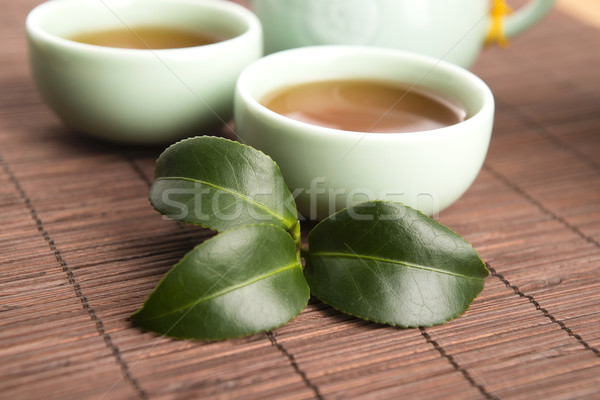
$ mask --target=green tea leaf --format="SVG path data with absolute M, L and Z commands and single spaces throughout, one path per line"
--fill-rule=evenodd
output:
M 157 160 L 155 168 L 155 180 L 151 188 L 149 198 L 154 208 L 162 214 L 177 221 L 200 225 L 219 231 L 225 230 L 233 227 L 259 223 L 270 223 L 291 232 L 297 223 L 296 206 L 292 195 L 284 182 L 278 166 L 265 154 L 245 145 L 222 138 L 203 136 L 183 140 L 166 149 Z
M 478 254 L 463 238 L 442 225 L 417 211 L 397 203 L 376 201 L 364 203 L 339 212 L 318 224 L 308 236 L 309 247 L 305 275 L 313 294 L 324 302 L 344 312 L 361 318 L 403 327 L 429 326 L 446 322 L 462 314 L 482 289 L 488 272 Z
M 189 253 L 168 272 L 140 309 L 131 316 L 133 323 L 147 330 L 173 337 L 215 340 L 244 336 L 278 327 L 295 317 L 306 305 L 310 294 L 308 286 L 303 276 L 300 258 L 294 241 L 290 235 L 279 227 L 264 224 L 245 226 L 226 231 L 204 242 Z

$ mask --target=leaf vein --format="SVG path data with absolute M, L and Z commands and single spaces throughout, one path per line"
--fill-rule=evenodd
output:
M 168 312 L 146 318 L 139 321 L 147 321 L 162 318 L 168 315 L 171 315 L 184 310 L 190 309 L 201 303 L 208 301 L 236 290 L 248 286 L 261 280 L 266 279 L 272 276 L 287 270 L 292 269 L 298 266 L 298 262 L 294 260 L 294 262 L 266 274 L 261 275 L 249 280 L 216 292 L 208 296 L 202 295 L 199 299 L 195 301 L 168 311 Z
M 220 186 L 201 180 L 191 178 L 183 177 L 162 177 L 155 180 L 181 180 L 198 183 L 226 192 L 238 197 L 259 208 L 263 210 L 277 219 L 283 222 L 287 229 L 288 225 L 286 219 L 264 205 L 255 201 L 241 193 L 224 187 Z
M 339 253 L 319 252 L 311 253 L 311 257 L 334 257 L 347 258 L 366 259 L 383 262 L 394 264 L 417 269 L 449 275 L 461 278 L 478 280 L 482 280 L 485 278 L 476 277 L 472 277 L 448 271 L 422 265 L 405 262 L 378 257 L 365 255 Z

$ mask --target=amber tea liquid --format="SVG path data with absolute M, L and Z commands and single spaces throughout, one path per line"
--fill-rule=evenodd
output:
M 167 27 L 161 27 L 141 26 L 132 28 L 122 27 L 104 30 L 84 32 L 67 38 L 71 40 L 83 43 L 101 46 L 134 49 L 163 49 L 182 48 L 200 46 L 215 43 L 225 39 L 198 31 Z
M 362 80 L 329 80 L 301 84 L 280 89 L 267 95 L 261 102 L 266 107 L 280 114 L 299 121 L 331 128 L 349 131 L 384 133 L 413 132 L 440 128 L 452 125 L 465 120 L 467 115 L 466 110 L 459 105 L 435 93 L 418 88 L 412 88 L 407 85 L 384 81 Z

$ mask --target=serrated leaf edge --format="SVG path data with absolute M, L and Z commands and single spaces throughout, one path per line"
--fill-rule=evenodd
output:
M 196 136 L 183 139 L 176 142 L 167 147 L 159 156 L 155 163 L 156 165 L 170 149 L 184 142 L 201 139 L 213 140 L 230 142 L 257 152 L 268 158 L 282 177 L 281 171 L 278 165 L 269 155 L 258 149 L 240 142 L 217 136 L 206 136 Z M 176 222 L 194 226 L 199 226 L 219 232 L 223 232 L 227 230 L 218 230 L 203 224 L 184 221 L 179 221 L 175 220 Z M 288 232 L 293 229 L 298 221 L 296 219 L 288 229 Z M 157 178 L 155 173 L 153 180 L 165 179 L 174 178 L 172 177 L 161 177 Z M 149 201 L 154 209 L 162 215 L 163 215 L 154 205 L 149 197 Z M 296 207 L 295 200 L 292 194 L 292 202 L 295 209 Z M 284 179 L 284 185 L 288 190 L 291 193 Z M 284 222 L 285 222 L 285 218 L 279 218 Z M 261 206 L 268 210 L 270 210 L 267 207 Z M 232 192 L 230 193 L 234 194 L 237 192 Z
M 203 295 L 194 302 L 169 311 L 169 312 L 153 316 L 150 318 L 136 320 L 138 321 L 148 321 L 158 319 L 175 313 L 181 311 L 192 308 L 199 304 L 227 294 L 233 291 L 250 285 L 284 271 L 297 267 L 301 268 L 296 259 L 296 261 L 269 273 L 261 275 L 252 279 L 233 286 L 225 290 L 220 291 L 206 297 Z M 174 266 L 175 268 L 179 263 Z
M 381 203 L 398 204 L 415 211 L 425 217 L 431 219 L 437 223 L 443 228 L 453 233 L 459 237 L 469 245 L 477 255 L 482 264 L 482 265 L 486 272 L 486 276 L 482 277 L 471 278 L 485 282 L 485 278 L 489 276 L 489 272 L 484 261 L 481 258 L 480 254 L 474 248 L 471 243 L 464 239 L 465 238 L 448 227 L 426 215 L 419 210 L 406 205 L 402 202 L 386 200 L 369 200 L 340 210 L 321 221 L 310 231 L 307 239 L 310 243 L 310 235 L 317 230 L 318 226 L 326 222 L 334 215 L 345 211 L 349 208 L 369 204 Z M 382 321 L 361 316 L 345 311 L 324 300 L 311 290 L 311 294 L 327 305 L 342 313 L 367 321 L 380 324 L 384 324 L 390 326 L 404 328 L 408 328 L 429 327 L 437 325 L 441 325 L 458 318 L 468 310 L 475 299 L 482 291 L 485 288 L 483 284 L 481 288 L 476 294 L 463 311 L 458 314 L 438 323 L 425 324 L 421 325 L 409 325 L 397 324 L 385 321 Z M 309 257 L 314 255 L 310 253 L 310 246 L 307 252 Z
M 303 307 L 295 314 L 291 318 L 280 324 L 263 329 L 254 331 L 251 331 L 237 335 L 228 336 L 208 337 L 183 336 L 178 336 L 167 334 L 161 334 L 161 337 L 168 337 L 172 339 L 179 340 L 199 340 L 207 342 L 215 342 L 225 340 L 244 338 L 261 333 L 271 331 L 279 328 L 287 324 L 296 318 L 304 309 L 308 303 L 308 301 L 310 298 L 310 291 L 307 290 L 306 301 Z M 159 333 L 159 332 L 146 330 L 150 332 Z M 146 328 L 140 327 L 144 330 Z
M 199 340 L 210 342 L 247 337 L 256 334 L 276 329 L 285 325 L 298 316 L 305 308 L 310 298 L 310 288 L 303 273 L 300 274 L 304 277 L 306 285 L 306 300 L 297 313 L 287 320 L 278 325 L 259 330 L 243 333 L 239 335 L 216 337 L 205 337 L 201 338 L 193 336 L 181 336 L 169 335 L 168 331 L 165 333 L 147 330 L 143 326 L 141 328 L 154 333 L 160 333 L 161 337 L 167 337 L 175 339 L 186 340 L 186 339 Z M 175 267 L 186 260 L 195 249 L 204 245 L 211 240 L 215 240 L 220 235 L 216 235 L 204 241 L 185 254 L 183 258 L 176 263 L 161 279 L 146 299 L 140 308 L 130 315 L 130 319 L 134 325 L 137 325 L 135 317 L 145 306 L 148 300 L 156 291 L 160 285 L 167 277 Z M 223 233 L 240 229 L 245 229 L 252 226 L 270 226 L 281 230 L 287 233 L 284 229 L 276 225 L 263 223 L 261 224 L 250 224 L 236 227 L 223 231 Z M 294 264 L 298 265 L 302 272 L 302 267 L 301 262 L 298 257 L 299 249 L 296 250 L 297 260 Z
M 229 142 L 233 143 L 240 146 L 244 147 L 262 154 L 268 158 L 272 162 L 279 172 L 281 172 L 277 163 L 267 154 L 260 150 L 253 147 L 237 141 L 232 140 L 222 137 L 206 135 L 195 136 L 186 138 L 173 143 L 164 150 L 158 157 L 157 162 L 162 158 L 165 153 L 166 153 L 172 148 L 184 142 L 201 139 L 213 140 Z
M 442 325 L 458 318 L 464 314 L 470 307 L 475 298 L 480 294 L 484 287 L 482 286 L 481 290 L 477 292 L 467 307 L 463 311 L 458 314 L 451 317 L 440 322 L 428 324 L 424 324 L 406 325 L 377 320 L 354 314 L 350 312 L 345 311 L 338 307 L 324 300 L 320 297 L 311 291 L 311 294 L 325 304 L 344 314 L 349 315 L 353 317 L 378 324 L 382 324 L 394 327 L 405 328 L 415 328 L 422 327 L 426 328 L 438 325 Z
M 167 271 L 154 288 L 148 296 L 140 308 L 130 315 L 133 316 L 137 314 L 143 309 L 147 302 L 150 297 L 156 292 L 158 288 L 167 278 L 172 272 L 175 268 L 187 260 L 196 249 L 206 246 L 208 242 L 209 243 L 218 239 L 221 234 L 231 232 L 256 226 L 266 226 L 273 227 L 287 233 L 284 229 L 276 225 L 263 223 L 265 224 L 252 224 L 233 227 L 205 240 L 201 243 L 195 246 L 189 251 L 176 263 Z

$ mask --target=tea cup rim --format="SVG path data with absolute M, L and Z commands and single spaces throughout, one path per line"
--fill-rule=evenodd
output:
M 48 12 L 57 7 L 63 7 L 69 3 L 78 5 L 87 4 L 98 4 L 97 0 L 48 0 L 33 8 L 26 17 L 25 25 L 28 35 L 39 38 L 49 43 L 79 51 L 97 52 L 107 54 L 123 55 L 125 54 L 134 55 L 163 54 L 161 55 L 196 52 L 200 49 L 207 51 L 212 48 L 219 47 L 241 40 L 257 31 L 262 31 L 261 24 L 255 14 L 246 8 L 233 2 L 216 0 L 149 0 L 158 3 L 173 5 L 178 3 L 221 10 L 236 16 L 247 25 L 246 29 L 241 33 L 232 37 L 213 43 L 198 46 L 155 49 L 138 49 L 114 47 L 82 43 L 48 31 L 40 26 L 40 20 Z M 128 0 L 117 4 L 124 7 L 130 6 L 135 3 L 147 3 L 148 0 Z M 99 5 L 107 7 L 106 2 L 101 1 Z
M 428 56 L 403 50 L 354 45 L 318 45 L 285 50 L 267 55 L 246 67 L 237 80 L 236 91 L 241 98 L 253 111 L 287 126 L 301 129 L 307 134 L 313 136 L 329 135 L 344 140 L 355 140 L 359 137 L 367 135 L 370 141 L 380 140 L 385 141 L 395 140 L 410 141 L 431 140 L 440 135 L 459 134 L 464 128 L 477 123 L 488 114 L 494 112 L 494 98 L 490 89 L 484 81 L 473 73 L 460 66 Z M 409 62 L 427 65 L 430 69 L 423 72 L 429 73 L 438 68 L 471 83 L 479 92 L 481 99 L 481 106 L 475 113 L 464 120 L 455 124 L 434 129 L 422 130 L 411 132 L 384 132 L 352 131 L 327 127 L 296 120 L 280 114 L 263 105 L 250 91 L 248 85 L 254 75 L 266 64 L 280 58 L 307 55 L 316 59 L 315 55 L 326 54 L 330 57 L 348 55 L 355 56 L 388 57 L 396 62 Z M 299 83 L 316 82 L 329 79 L 307 79 Z M 370 77 L 361 77 L 360 79 L 386 80 L 374 75 Z M 276 88 L 285 88 L 285 84 Z M 419 87 L 419 81 L 414 86 Z

